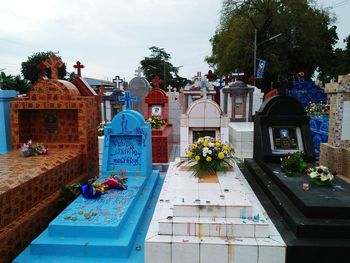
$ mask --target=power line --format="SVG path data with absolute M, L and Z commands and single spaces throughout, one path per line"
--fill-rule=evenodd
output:
M 328 8 L 332 9 L 343 6 L 350 3 L 350 0 L 345 0 L 340 2 L 339 2 L 333 5 L 328 7 Z

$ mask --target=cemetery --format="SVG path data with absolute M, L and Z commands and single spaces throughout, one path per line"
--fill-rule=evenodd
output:
M 239 79 L 244 73 L 238 73 L 224 83 L 198 72 L 192 83 L 178 90 L 169 84 L 166 91 L 161 88 L 163 81 L 157 74 L 150 82 L 137 70 L 138 75 L 121 88 L 121 77 L 116 76 L 114 89 L 107 91 L 100 85 L 98 94 L 82 76 L 83 66 L 78 60 L 74 66 L 78 72 L 72 81 L 59 79 L 59 69 L 65 64 L 53 52 L 50 57 L 41 63 L 39 78 L 25 96 L 17 96 L 14 90 L 0 90 L 0 117 L 3 124 L 0 128 L 0 214 L 0 262 L 70 262 L 221 263 L 251 263 L 331 262 L 337 254 L 337 262 L 346 262 L 350 241 L 350 177 L 349 173 L 350 157 L 350 75 L 340 76 L 337 83 L 326 83 L 325 90 L 300 80 L 287 89 L 281 84 L 275 94 L 266 99 L 258 88 Z M 323 101 L 328 101 L 327 106 L 319 108 Z

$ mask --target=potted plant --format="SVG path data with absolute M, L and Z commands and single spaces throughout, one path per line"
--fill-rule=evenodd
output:
M 32 156 L 43 155 L 48 153 L 48 149 L 43 145 L 38 143 L 35 144 L 31 141 L 33 140 L 29 140 L 21 146 L 20 151 L 22 155 L 22 156 L 27 157 Z
M 299 152 L 292 153 L 288 153 L 286 157 L 282 158 L 281 159 L 281 168 L 284 173 L 289 176 L 298 176 L 302 174 L 307 167 L 307 165 L 304 161 L 302 157 L 303 157 L 303 153 L 298 151 Z

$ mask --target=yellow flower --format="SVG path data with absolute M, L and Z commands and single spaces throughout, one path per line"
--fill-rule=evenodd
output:
M 197 147 L 196 146 L 196 144 L 192 143 L 191 146 L 193 148 Z
M 188 157 L 192 157 L 193 153 L 190 151 L 188 151 L 187 154 Z
M 225 157 L 224 153 L 223 152 L 219 152 L 218 155 L 219 160 L 220 159 L 224 159 Z
M 225 145 L 224 144 L 222 148 L 224 151 L 228 151 L 229 147 Z
M 198 155 L 196 155 L 195 158 L 196 161 L 199 161 L 200 160 L 200 156 Z
M 220 142 L 216 141 L 218 142 L 215 142 L 215 147 L 220 147 L 221 143 L 220 145 Z
M 209 145 L 209 143 L 206 139 L 203 144 L 204 147 L 208 147 Z
M 213 161 L 212 160 L 212 159 L 209 155 L 207 158 L 206 156 L 206 161 L 209 162 Z

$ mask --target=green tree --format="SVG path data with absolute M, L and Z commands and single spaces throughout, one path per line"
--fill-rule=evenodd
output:
M 44 61 L 49 58 L 52 52 L 48 51 L 49 52 L 41 52 L 35 53 L 32 55 L 28 57 L 27 61 L 23 62 L 22 61 L 22 66 L 21 73 L 23 74 L 24 78 L 28 80 L 33 84 L 39 77 L 40 72 L 39 67 L 40 63 Z M 59 68 L 59 77 L 60 79 L 64 79 L 67 73 L 66 70 L 66 66 L 64 63 L 64 67 Z M 47 67 L 46 72 L 46 76 L 51 76 L 51 69 Z
M 146 78 L 150 83 L 154 78 L 154 77 L 158 75 L 160 79 L 165 80 L 165 84 L 166 86 L 170 85 L 173 87 L 184 87 L 187 83 L 187 79 L 183 78 L 178 75 L 178 67 L 174 67 L 169 61 L 172 57 L 162 48 L 153 46 L 148 49 L 151 51 L 151 56 L 147 57 L 140 61 L 141 66 L 144 72 Z M 162 90 L 164 85 L 161 85 Z
M 324 82 L 322 83 L 328 83 L 332 79 L 338 80 L 338 75 L 345 75 L 350 73 L 350 34 L 346 39 L 342 40 L 346 43 L 346 45 L 344 49 L 340 48 L 336 48 L 333 52 L 333 53 L 330 59 L 328 59 L 326 65 L 323 67 L 319 69 L 319 74 L 318 78 Z
M 30 87 L 29 81 L 25 79 L 21 78 L 21 76 L 17 75 L 18 76 L 7 75 L 3 72 L 1 72 L 0 75 L 0 88 L 7 90 L 15 90 L 19 92 L 20 94 L 24 94 L 28 92 Z
M 333 24 L 334 19 L 328 11 L 318 8 L 313 0 L 247 0 L 243 1 L 231 0 L 225 0 L 222 7 L 219 27 L 211 40 L 212 46 L 212 55 L 206 58 L 207 62 L 213 66 L 219 76 L 229 75 L 237 68 L 245 72 L 249 76 L 253 76 L 254 46 L 254 39 L 255 29 L 257 33 L 257 59 L 261 58 L 267 61 L 263 79 L 259 86 L 264 89 L 269 89 L 271 81 L 277 80 L 281 76 L 295 76 L 297 72 L 304 71 L 306 78 L 311 78 L 316 68 L 324 69 L 327 65 L 327 59 L 332 58 L 333 48 L 337 40 L 336 28 Z M 281 32 L 282 36 L 269 41 L 265 41 Z

